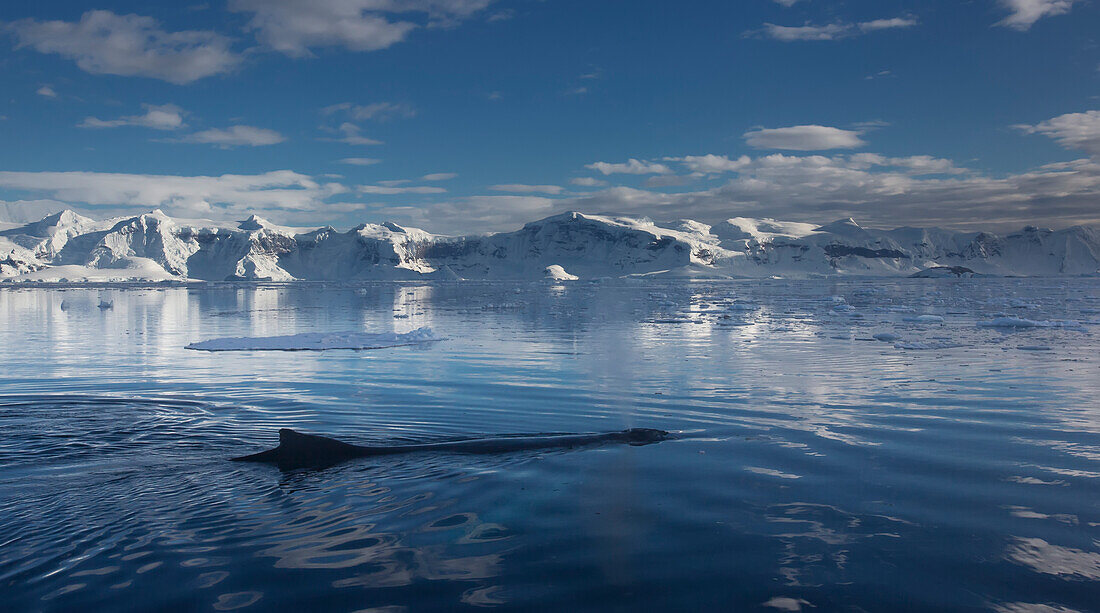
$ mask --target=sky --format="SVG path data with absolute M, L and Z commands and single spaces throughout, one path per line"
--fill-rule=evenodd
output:
M 1094 0 L 212 0 L 206 3 L 38 1 L 0 4 L 0 220 L 26 222 L 67 207 L 99 218 L 160 209 L 174 217 L 228 221 L 256 215 L 287 225 L 345 227 L 388 221 L 446 234 L 504 231 L 564 211 L 644 216 L 662 222 L 688 218 L 708 223 L 739 216 L 822 223 L 850 216 L 866 227 L 924 226 L 1000 230 L 1036 224 L 1055 228 L 1100 222 L 1100 2 Z

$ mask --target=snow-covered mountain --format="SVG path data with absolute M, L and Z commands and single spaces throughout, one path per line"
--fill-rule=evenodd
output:
M 494 279 L 546 279 L 555 282 L 575 278 L 646 276 L 701 278 L 860 275 L 872 276 L 1091 275 L 1100 273 L 1100 230 L 1082 225 L 1055 231 L 1030 227 L 1007 235 L 928 228 L 866 229 L 849 218 L 824 225 L 736 217 L 712 226 L 687 219 L 659 225 L 647 219 L 567 213 L 529 223 L 519 230 L 482 236 L 446 237 L 390 223 L 362 225 L 344 232 L 328 227 L 312 229 L 281 227 L 255 216 L 237 224 L 173 219 L 158 210 L 134 217 L 98 221 L 65 210 L 33 223 L 0 231 L 0 279 L 7 281 L 241 280 Z

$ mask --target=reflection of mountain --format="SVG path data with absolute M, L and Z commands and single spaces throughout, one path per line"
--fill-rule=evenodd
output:
M 685 219 L 660 226 L 646 219 L 566 213 L 526 224 L 521 230 L 482 236 L 447 237 L 393 224 L 364 224 L 343 233 L 329 227 L 311 230 L 278 226 L 255 216 L 236 224 L 175 220 L 158 211 L 129 218 L 97 221 L 66 211 L 0 233 L 0 277 L 30 280 L 309 280 L 506 278 L 559 280 L 636 275 L 694 278 L 792 276 L 952 274 L 1034 275 L 1095 274 L 1100 268 L 1100 235 L 1094 227 L 1078 226 L 1057 231 L 1028 227 L 1005 236 L 931 228 L 865 229 L 849 218 L 821 226 L 764 219 L 732 218 L 713 226 Z

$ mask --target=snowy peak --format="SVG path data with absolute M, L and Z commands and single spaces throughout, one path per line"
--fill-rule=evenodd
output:
M 942 275 L 943 271 L 966 270 L 968 275 L 1094 275 L 1100 270 L 1100 231 L 1087 225 L 1055 230 L 1030 227 L 1005 235 L 926 228 L 869 229 L 847 218 L 824 225 L 733 216 L 713 226 L 686 218 L 665 224 L 647 218 L 567 212 L 528 223 L 519 230 L 481 236 L 446 237 L 392 223 L 363 224 L 344 232 L 331 227 L 304 229 L 279 226 L 255 215 L 236 224 L 174 220 L 158 210 L 132 217 L 97 222 L 67 210 L 34 223 L 0 232 L 0 280 L 103 279 L 269 280 L 274 281 L 313 280 L 347 281 L 370 279 L 520 279 L 560 281 L 623 276 L 693 278 Z
M 840 236 L 867 236 L 867 231 L 863 228 L 853 219 L 849 217 L 815 228 L 816 232 L 833 234 Z
M 270 226 L 271 224 L 265 219 L 253 214 L 248 219 L 243 221 L 238 224 L 238 229 L 249 231 L 258 231 Z

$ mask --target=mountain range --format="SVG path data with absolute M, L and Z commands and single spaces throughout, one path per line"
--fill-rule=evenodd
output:
M 331 227 L 311 229 L 279 226 L 256 216 L 232 223 L 175 219 L 158 210 L 131 217 L 97 220 L 66 210 L 30 224 L 0 228 L 0 280 L 49 282 L 198 280 L 207 281 L 546 279 L 557 281 L 611 277 L 715 278 L 865 276 L 1006 276 L 1093 275 L 1100 271 L 1100 231 L 1087 225 L 1054 230 L 1029 226 L 1009 234 L 909 227 L 888 230 L 863 228 L 850 218 L 823 225 L 734 217 L 712 226 L 687 219 L 658 224 L 645 218 L 567 213 L 528 223 L 517 231 L 456 237 L 439 235 L 390 223 L 361 225 L 343 232 Z

